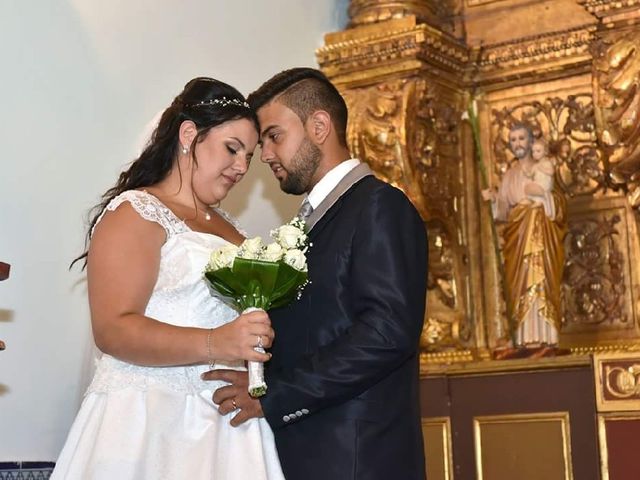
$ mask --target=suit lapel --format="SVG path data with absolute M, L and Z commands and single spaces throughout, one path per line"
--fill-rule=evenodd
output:
M 318 206 L 311 214 L 307 220 L 307 231 L 311 232 L 313 228 L 325 215 L 336 202 L 356 183 L 366 176 L 373 175 L 373 173 L 367 163 L 361 163 L 350 171 L 336 186 Z

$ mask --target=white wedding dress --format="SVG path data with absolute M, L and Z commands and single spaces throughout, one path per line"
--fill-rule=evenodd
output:
M 229 421 L 235 413 L 221 416 L 212 401 L 212 393 L 225 383 L 202 381 L 199 375 L 208 370 L 208 366 L 158 367 L 144 367 L 124 362 L 105 354 L 98 362 L 97 369 L 50 479 L 113 480 L 205 479 L 224 480 L 284 479 L 279 463 L 272 432 L 264 419 L 253 419 L 238 427 L 231 427 Z M 168 238 L 162 248 L 158 278 L 145 312 L 147 316 L 174 325 L 209 328 L 219 326 L 234 319 L 238 313 L 211 295 L 203 279 L 203 272 L 211 251 L 225 244 L 225 240 L 214 235 L 192 231 L 155 197 L 143 191 L 130 190 L 121 194 L 108 205 L 107 210 L 113 210 L 127 200 L 144 219 L 161 224 Z

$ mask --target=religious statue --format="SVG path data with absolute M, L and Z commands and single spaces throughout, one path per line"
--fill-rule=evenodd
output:
M 533 181 L 545 190 L 545 192 L 551 192 L 553 189 L 555 170 L 555 165 L 547 156 L 548 151 L 546 142 L 542 139 L 537 139 L 533 141 L 531 152 L 531 155 L 535 163 L 532 168 L 533 172 Z M 529 199 L 536 201 L 539 197 L 535 195 L 529 195 Z
M 553 189 L 554 164 L 547 156 L 546 144 L 543 139 L 535 139 L 530 128 L 525 124 L 514 124 L 509 131 L 509 148 L 517 160 L 506 172 L 497 190 L 485 190 L 481 193 L 486 200 L 491 200 L 493 217 L 497 221 L 506 223 L 503 232 L 504 281 L 508 315 L 516 350 L 536 350 L 538 355 L 555 354 L 561 322 L 560 289 L 564 262 L 563 240 L 566 230 L 564 197 Z

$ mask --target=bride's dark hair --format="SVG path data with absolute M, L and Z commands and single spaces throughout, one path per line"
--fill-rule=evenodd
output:
M 100 203 L 91 209 L 89 216 L 90 220 L 86 240 L 87 245 L 99 217 L 111 200 L 125 191 L 151 186 L 163 180 L 171 170 L 182 146 L 179 141 L 179 130 L 182 123 L 190 119 L 196 126 L 197 133 L 189 149 L 192 153 L 196 144 L 204 140 L 207 134 L 213 128 L 228 121 L 245 118 L 251 121 L 259 132 L 258 120 L 254 110 L 249 107 L 243 95 L 235 88 L 223 82 L 208 77 L 198 77 L 189 81 L 181 92 L 161 115 L 159 122 L 148 143 L 138 158 L 133 161 L 127 170 L 121 173 L 116 184 L 105 192 Z M 70 268 L 79 260 L 84 260 L 83 270 L 86 266 L 88 250 L 72 261 Z M 194 152 L 193 157 L 196 164 L 197 160 Z

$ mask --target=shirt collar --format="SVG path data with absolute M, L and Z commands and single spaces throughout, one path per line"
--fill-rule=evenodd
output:
M 320 204 L 338 184 L 351 170 L 360 164 L 360 160 L 351 158 L 351 159 L 343 161 L 328 172 L 324 176 L 313 188 L 309 193 L 307 197 L 309 202 L 315 210 Z

